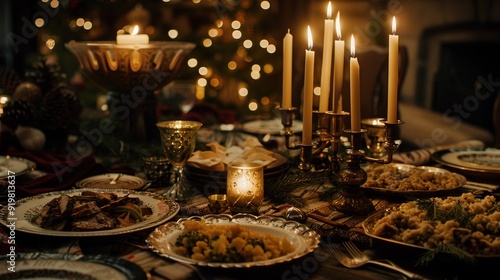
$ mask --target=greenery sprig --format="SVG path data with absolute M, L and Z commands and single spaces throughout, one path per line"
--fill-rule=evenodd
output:
M 474 256 L 459 248 L 453 245 L 449 244 L 441 244 L 433 249 L 423 254 L 418 260 L 416 264 L 420 266 L 425 266 L 432 262 L 440 253 L 444 253 L 449 255 L 454 258 L 464 263 L 471 264 L 475 263 L 478 260 Z
M 297 207 L 305 207 L 305 201 L 300 195 L 294 194 L 295 191 L 303 187 L 315 186 L 319 187 L 329 180 L 330 171 L 326 170 L 311 172 L 307 172 L 295 170 L 288 170 L 279 177 L 269 183 L 266 187 L 266 195 L 274 201 L 278 203 L 289 203 Z

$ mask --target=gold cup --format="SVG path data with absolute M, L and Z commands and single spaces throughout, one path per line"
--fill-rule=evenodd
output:
M 225 212 L 228 208 L 228 203 L 227 198 L 225 194 L 214 194 L 207 197 L 209 202 L 208 206 L 211 211 L 218 214 L 221 213 Z
M 228 165 L 227 176 L 227 188 L 226 193 L 229 206 L 232 213 L 247 213 L 258 214 L 259 210 L 264 198 L 264 183 L 263 166 L 255 163 L 233 163 Z

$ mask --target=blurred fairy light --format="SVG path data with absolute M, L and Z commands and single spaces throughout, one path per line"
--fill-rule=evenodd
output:
M 168 31 L 168 36 L 173 39 L 177 38 L 179 34 L 179 33 L 176 29 L 172 29 Z
M 210 29 L 209 29 L 208 33 L 209 37 L 212 37 L 213 38 L 218 36 L 219 32 L 216 28 L 212 28 Z
M 47 41 L 46 39 L 45 45 L 46 45 L 48 49 L 52 50 L 55 46 L 55 40 L 53 39 L 48 39 Z
M 50 3 L 51 8 L 55 8 L 54 9 L 58 8 L 59 4 L 59 1 L 55 0 L 52 0 Z
M 166 3 L 170 2 L 170 0 L 161 0 Z
M 320 96 L 321 92 L 321 88 L 319 87 L 314 87 L 313 91 L 314 95 L 319 96 Z
M 84 25 L 85 21 L 83 18 L 79 18 L 76 20 L 76 24 L 78 27 L 82 27 Z
M 235 70 L 237 67 L 237 63 L 234 61 L 230 61 L 227 66 L 228 66 L 228 69 L 233 70 Z
M 251 65 L 253 66 L 251 67 L 252 71 L 258 72 L 261 71 L 261 66 L 257 64 L 253 64 L 255 65 Z
M 207 75 L 208 73 L 208 68 L 206 67 L 200 67 L 198 70 L 199 74 L 203 76 Z
M 265 106 L 268 105 L 269 105 L 270 101 L 269 97 L 265 96 L 261 98 L 261 104 Z
M 253 101 L 252 101 L 248 104 L 248 108 L 252 111 L 256 111 L 258 108 L 259 107 L 257 102 Z
M 197 82 L 199 86 L 204 87 L 206 87 L 207 83 L 207 80 L 204 78 L 199 78 Z
M 248 49 L 249 49 L 253 46 L 253 42 L 250 40 L 248 39 L 243 42 L 243 46 Z
M 244 87 L 243 87 L 238 90 L 238 94 L 242 97 L 246 97 L 248 94 L 248 89 Z
M 40 27 L 39 28 L 43 26 L 45 23 L 45 21 L 41 18 L 37 18 L 34 23 L 36 27 Z
M 260 79 L 261 75 L 260 72 L 258 72 L 252 71 L 250 75 L 252 79 L 256 80 Z
M 269 45 L 269 41 L 266 39 L 262 39 L 260 42 L 260 46 L 263 48 L 267 48 Z
M 92 27 L 92 23 L 90 21 L 86 21 L 83 26 L 84 29 L 86 30 L 90 30 Z
M 240 29 L 241 27 L 241 22 L 237 20 L 235 20 L 231 23 L 231 27 L 234 29 Z
M 202 1 L 200 0 L 193 0 L 191 1 L 195 4 L 198 4 Z
M 221 28 L 223 25 L 223 21 L 221 20 L 217 20 L 216 22 L 216 26 L 219 28 Z
M 205 39 L 204 39 L 202 43 L 204 47 L 208 47 L 212 46 L 212 42 L 213 43 L 211 39 L 207 38 Z
M 187 61 L 187 65 L 191 68 L 193 68 L 197 66 L 198 62 L 196 58 L 191 58 Z
M 260 5 L 263 10 L 268 10 L 270 7 L 270 2 L 268 1 L 262 1 Z
M 215 88 L 219 86 L 220 84 L 220 80 L 217 78 L 212 78 L 210 81 L 210 85 Z
M 271 54 L 276 52 L 276 46 L 272 44 L 269 44 L 266 49 L 268 53 L 270 53 Z
M 235 39 L 240 39 L 242 36 L 242 32 L 239 30 L 234 30 L 232 34 L 232 37 Z
M 263 68 L 263 70 L 266 74 L 270 74 L 274 71 L 274 67 L 270 64 L 265 64 Z

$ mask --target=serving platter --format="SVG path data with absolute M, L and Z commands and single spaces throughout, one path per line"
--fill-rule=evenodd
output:
M 362 226 L 365 234 L 370 237 L 375 241 L 379 243 L 382 247 L 387 249 L 392 248 L 397 250 L 401 252 L 405 252 L 409 254 L 416 255 L 421 255 L 427 253 L 431 251 L 431 249 L 425 247 L 404 242 L 388 238 L 377 236 L 374 232 L 374 227 L 377 222 L 382 218 L 388 210 L 380 210 L 367 217 L 362 223 Z M 498 263 L 500 260 L 500 255 L 471 255 L 478 260 L 487 263 Z
M 138 265 L 120 258 L 103 255 L 78 255 L 38 253 L 23 253 L 15 255 L 15 272 L 9 270 L 8 262 L 11 258 L 5 255 L 0 258 L 2 265 L 0 265 L 0 278 L 3 279 L 101 279 L 126 280 L 144 280 L 148 279 L 147 275 Z
M 215 215 L 197 216 L 179 219 L 177 222 L 169 222 L 156 228 L 147 238 L 148 247 L 160 255 L 179 262 L 194 265 L 223 268 L 243 268 L 263 266 L 268 266 L 286 262 L 299 258 L 313 251 L 319 246 L 320 236 L 316 232 L 305 225 L 294 221 L 288 221 L 280 217 L 257 216 L 249 214 L 239 214 L 233 215 L 219 214 Z M 233 263 L 211 262 L 207 262 L 199 261 L 179 255 L 174 252 L 174 245 L 177 238 L 182 232 L 184 223 L 189 220 L 199 221 L 203 220 L 207 224 L 220 225 L 239 224 L 261 234 L 269 234 L 281 238 L 286 237 L 289 242 L 295 247 L 294 251 L 286 255 L 268 260 L 262 261 Z
M 361 185 L 361 188 L 368 191 L 383 194 L 387 194 L 396 196 L 417 197 L 431 197 L 444 196 L 449 194 L 455 190 L 466 185 L 467 181 L 464 176 L 441 168 L 426 166 L 417 166 L 406 164 L 391 163 L 383 166 L 389 168 L 393 167 L 400 171 L 391 178 L 395 182 L 400 183 L 404 180 L 406 175 L 413 171 L 422 171 L 426 173 L 443 174 L 451 177 L 455 179 L 457 183 L 451 186 L 436 189 L 406 190 L 393 189 L 389 188 L 385 184 L 377 186 L 373 183 Z M 373 175 L 368 171 L 367 171 L 369 179 Z M 426 182 L 425 181 L 422 177 L 422 182 Z M 369 168 L 365 168 L 365 170 L 369 170 Z
M 36 164 L 32 161 L 22 158 L 18 157 L 4 156 L 0 156 L 0 179 L 6 178 L 10 175 L 20 176 L 28 173 L 32 171 L 36 168 Z
M 500 151 L 496 150 L 482 150 L 448 149 L 435 152 L 431 155 L 433 160 L 456 172 L 458 172 L 467 176 L 471 176 L 477 178 L 483 179 L 500 180 Z
M 99 189 L 99 188 L 106 189 L 127 189 L 136 190 L 141 188 L 148 182 L 140 177 L 124 174 L 114 173 L 107 173 L 105 174 L 97 175 L 86 178 L 79 181 L 75 184 L 77 188 L 86 189 L 90 188 L 94 188 Z M 116 184 L 110 184 L 111 180 L 116 176 L 119 178 L 116 180 Z
M 181 208 L 178 203 L 162 195 L 150 192 L 140 192 L 132 190 L 116 189 L 74 189 L 72 190 L 60 191 L 47 193 L 21 199 L 16 202 L 15 210 L 16 226 L 17 231 L 34 234 L 49 236 L 72 237 L 112 236 L 134 232 L 154 227 L 167 221 L 174 217 Z M 63 231 L 44 229 L 31 221 L 41 212 L 44 205 L 53 199 L 65 194 L 71 196 L 81 194 L 82 191 L 90 191 L 103 193 L 108 192 L 114 193 L 121 197 L 128 194 L 131 197 L 136 197 L 140 199 L 144 205 L 146 205 L 152 209 L 152 214 L 148 216 L 142 221 L 134 224 L 130 226 L 106 230 L 92 231 Z M 5 205 L 0 211 L 0 223 L 7 226 L 10 218 L 8 209 Z

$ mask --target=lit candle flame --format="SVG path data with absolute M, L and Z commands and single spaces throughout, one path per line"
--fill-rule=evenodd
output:
M 392 20 L 392 30 L 393 36 L 396 32 L 396 20 L 395 15 Z
M 329 1 L 327 8 L 327 19 L 331 19 L 332 11 L 331 1 L 330 3 Z
M 307 29 L 308 41 L 308 50 L 312 50 L 313 46 L 313 42 L 311 30 L 309 24 Z
M 355 42 L 354 37 L 355 36 L 351 35 L 351 56 L 354 57 L 355 57 Z
M 336 25 L 336 31 L 338 39 L 341 40 L 341 35 L 340 18 L 340 12 L 337 13 L 336 22 L 335 21 Z
M 131 33 L 131 35 L 137 35 L 138 33 L 138 29 L 139 31 L 138 25 L 135 25 Z

